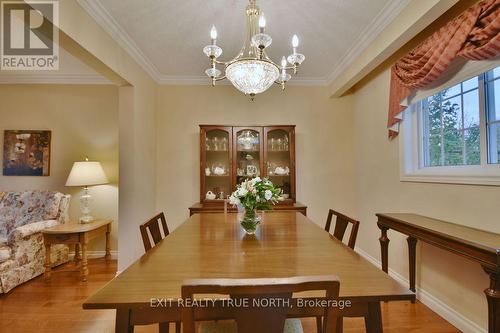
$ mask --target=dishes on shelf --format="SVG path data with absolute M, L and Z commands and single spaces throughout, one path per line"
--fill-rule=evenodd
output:
M 289 144 L 288 137 L 286 134 L 285 136 L 277 138 L 270 138 L 268 141 L 268 151 L 273 152 L 274 152 L 285 151 L 283 152 L 289 151 Z
M 209 200 L 214 200 L 216 199 L 216 195 L 211 191 L 208 191 L 205 196 L 206 199 Z
M 227 176 L 230 169 L 221 163 L 214 163 L 216 164 L 212 164 L 211 169 L 210 167 L 206 167 L 205 170 L 205 174 L 207 177 L 212 176 Z
M 289 171 L 289 167 L 283 167 L 279 166 L 275 168 L 274 173 L 276 175 L 280 176 L 284 176 L 289 175 L 290 169 Z
M 221 176 L 226 174 L 226 171 L 224 167 L 223 167 L 218 166 L 213 169 L 213 173 L 218 176 Z
M 223 138 L 215 137 L 206 137 L 205 142 L 206 147 L 206 151 L 221 151 L 223 152 L 228 151 L 228 141 L 227 137 L 221 137 Z
M 238 147 L 238 151 L 258 151 L 259 139 L 258 134 L 250 130 L 244 130 L 246 131 L 242 131 L 242 133 L 238 135 L 237 140 Z

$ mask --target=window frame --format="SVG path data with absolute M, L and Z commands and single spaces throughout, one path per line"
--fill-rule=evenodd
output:
M 484 80 L 484 93 L 485 115 L 485 125 L 487 150 L 486 159 L 489 164 L 500 164 L 500 159 L 495 151 L 495 156 L 496 162 L 492 162 L 492 151 L 494 148 L 498 149 L 496 139 L 490 133 L 490 125 L 500 124 L 500 119 L 490 120 L 491 113 L 490 110 L 491 104 L 496 103 L 493 101 L 489 101 L 487 100 L 489 92 L 488 85 L 490 82 L 494 84 L 495 80 L 500 82 L 500 76 L 489 79 L 485 73 L 483 74 Z
M 483 185 L 496 186 L 500 186 L 500 164 L 488 164 L 487 113 L 486 88 L 485 73 L 478 75 L 479 104 L 480 150 L 480 165 L 435 166 L 425 166 L 425 159 L 426 149 L 424 146 L 424 134 L 423 130 L 424 122 L 424 113 L 422 110 L 422 102 L 415 103 L 408 107 L 403 113 L 403 120 L 400 127 L 400 158 L 401 163 L 400 168 L 400 180 L 404 182 L 416 182 L 439 183 Z

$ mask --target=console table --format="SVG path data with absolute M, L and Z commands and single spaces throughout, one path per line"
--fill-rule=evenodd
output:
M 378 226 L 381 231 L 380 243 L 381 247 L 382 268 L 384 272 L 388 273 L 388 248 L 389 240 L 387 236 L 387 230 L 392 229 L 408 235 L 410 290 L 415 291 L 416 247 L 417 239 L 479 263 L 490 278 L 490 285 L 485 291 L 488 304 L 488 333 L 500 333 L 500 234 L 492 233 L 435 219 L 414 214 L 394 213 L 387 214 L 376 214 L 378 218 Z

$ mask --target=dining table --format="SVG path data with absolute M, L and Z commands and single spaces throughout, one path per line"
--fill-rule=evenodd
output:
M 364 317 L 367 333 L 383 332 L 380 301 L 415 301 L 415 294 L 378 268 L 302 214 L 290 211 L 269 211 L 262 213 L 261 224 L 254 235 L 247 235 L 238 222 L 240 217 L 237 213 L 210 213 L 193 215 L 160 242 L 102 288 L 89 297 L 83 304 L 83 309 L 116 309 L 116 321 L 115 332 L 132 332 L 134 326 L 181 321 L 181 286 L 186 279 L 197 279 L 242 278 L 246 279 L 336 275 L 340 280 L 339 302 L 348 305 L 338 309 L 338 315 L 342 317 Z M 287 314 L 291 317 L 316 317 L 324 314 L 324 307 L 311 305 L 306 307 L 292 307 Z M 196 312 L 196 320 L 224 319 L 228 310 L 221 306 L 209 310 Z M 306 299 L 318 299 L 323 295 L 310 292 L 296 296 Z

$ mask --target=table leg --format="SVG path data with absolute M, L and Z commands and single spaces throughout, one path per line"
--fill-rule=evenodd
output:
M 159 333 L 169 333 L 170 324 L 169 322 L 165 322 L 163 323 L 159 323 Z
M 130 311 L 127 309 L 118 309 L 117 308 L 116 313 L 115 333 L 133 333 L 134 331 L 134 326 L 130 326 Z
M 383 333 L 382 319 L 380 303 L 378 302 L 369 302 L 368 305 L 368 314 L 365 318 L 365 322 L 366 330 L 367 333 Z
M 410 290 L 414 292 L 416 292 L 415 282 L 416 268 L 416 249 L 417 239 L 411 236 L 410 235 L 407 239 L 408 244 L 409 258 L 409 276 Z
M 83 233 L 83 241 L 81 242 L 82 252 L 81 272 L 81 278 L 83 282 L 87 281 L 88 271 L 88 265 L 87 250 L 88 242 L 87 235 Z
M 111 228 L 111 224 L 108 224 L 107 227 L 106 235 L 105 256 L 105 260 L 108 261 L 111 259 L 110 246 L 110 238 Z
M 384 226 L 379 223 L 377 223 L 378 226 L 381 231 L 381 236 L 379 239 L 381 247 L 381 252 L 382 270 L 387 273 L 388 273 L 388 250 L 389 240 L 387 236 L 388 227 Z
M 75 254 L 74 259 L 75 263 L 77 263 L 81 260 L 80 251 L 80 243 L 75 243 Z
M 500 270 L 494 270 L 489 268 L 483 267 L 485 271 L 490 277 L 490 287 L 484 291 L 486 295 L 488 304 L 488 333 L 500 333 Z
M 51 245 L 46 239 L 45 242 L 45 270 L 44 275 L 45 281 L 49 281 L 51 276 L 51 260 L 50 256 L 51 252 Z

